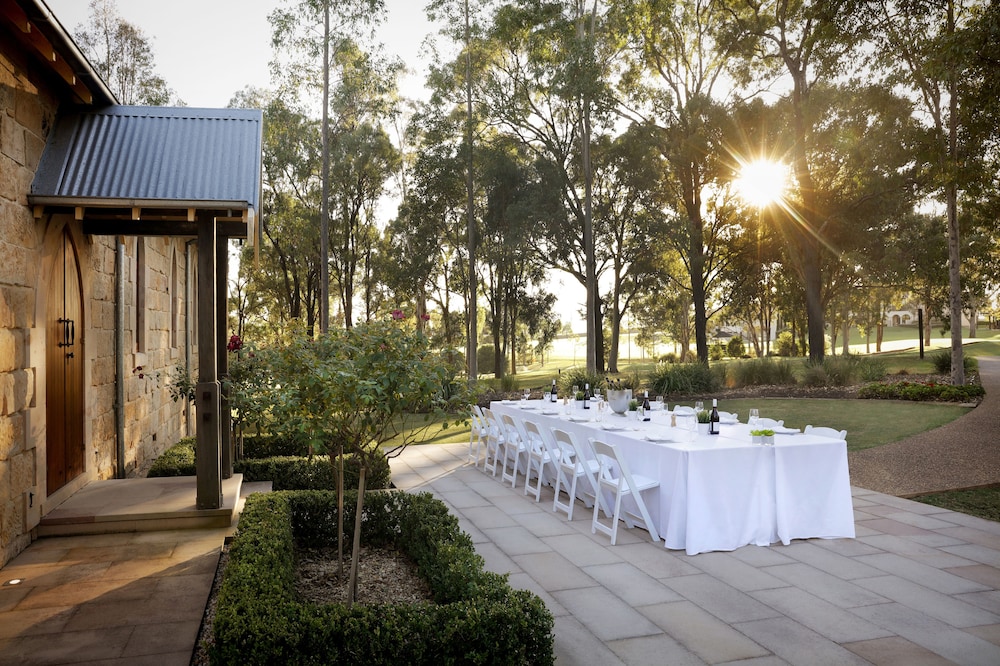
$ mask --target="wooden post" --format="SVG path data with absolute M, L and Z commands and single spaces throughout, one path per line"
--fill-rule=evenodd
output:
M 198 343 L 198 381 L 196 388 L 197 422 L 196 431 L 196 458 L 197 492 L 196 505 L 198 509 L 219 509 L 222 505 L 220 431 L 220 386 L 217 373 L 217 348 L 216 263 L 216 221 L 214 216 L 201 210 L 198 215 L 198 310 L 199 318 Z
M 216 315 L 218 376 L 221 383 L 225 383 L 228 376 L 228 270 L 229 266 L 228 245 L 228 237 L 220 235 L 217 239 L 216 247 L 217 259 L 216 279 L 217 301 Z M 220 414 L 221 478 L 226 479 L 231 478 L 233 474 L 232 421 L 232 413 L 227 391 L 223 389 L 221 393 Z

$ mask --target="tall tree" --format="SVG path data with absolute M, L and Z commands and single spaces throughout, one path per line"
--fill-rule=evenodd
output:
M 739 44 L 718 43 L 717 37 L 727 15 L 717 0 L 642 0 L 616 3 L 613 17 L 630 40 L 629 69 L 623 81 L 631 115 L 637 116 L 652 129 L 652 138 L 669 167 L 668 185 L 671 192 L 671 208 L 682 211 L 680 234 L 673 242 L 684 258 L 689 270 L 689 282 L 694 310 L 694 330 L 698 359 L 708 362 L 707 321 L 707 282 L 711 261 L 707 255 L 715 251 L 708 243 L 710 238 L 704 217 L 706 189 L 717 187 L 730 177 L 722 141 L 726 112 L 715 98 L 727 60 Z
M 165 105 L 169 103 L 172 93 L 163 78 L 156 73 L 153 52 L 150 40 L 140 28 L 124 20 L 118 12 L 116 0 L 91 0 L 88 24 L 76 26 L 76 42 L 121 103 L 128 105 Z
M 755 81 L 786 78 L 791 86 L 786 97 L 791 111 L 791 144 L 790 159 L 799 199 L 793 211 L 791 257 L 805 287 L 809 356 L 814 361 L 822 361 L 825 351 L 822 260 L 824 224 L 828 217 L 814 180 L 812 156 L 814 150 L 813 119 L 809 113 L 810 96 L 817 81 L 828 81 L 847 74 L 847 57 L 856 45 L 858 31 L 850 0 L 776 0 L 772 2 L 757 0 L 728 0 L 726 4 L 729 14 L 727 42 L 742 49 L 743 57 L 729 60 L 738 84 L 748 86 Z
M 996 123 L 998 103 L 981 93 L 996 89 L 997 62 L 995 57 L 996 45 L 988 48 L 982 37 L 997 34 L 997 12 L 982 3 L 957 0 L 882 0 L 873 4 L 877 23 L 873 33 L 882 53 L 890 50 L 892 57 L 881 56 L 880 62 L 889 82 L 909 87 L 918 103 L 918 115 L 926 121 L 931 131 L 929 188 L 930 193 L 944 199 L 948 227 L 949 315 L 951 323 L 951 376 L 954 384 L 965 382 L 961 331 L 962 293 L 960 219 L 960 198 L 983 177 L 995 181 L 995 170 L 983 169 L 983 158 L 992 151 L 982 149 L 992 143 L 995 152 L 998 135 Z

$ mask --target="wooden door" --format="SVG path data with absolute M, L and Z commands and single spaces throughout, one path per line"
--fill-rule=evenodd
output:
M 84 472 L 84 453 L 83 428 L 84 406 L 83 392 L 82 299 L 80 274 L 76 251 L 68 232 L 63 231 L 61 246 L 49 276 L 46 327 L 46 390 L 47 438 L 46 442 L 47 494 L 50 495 Z

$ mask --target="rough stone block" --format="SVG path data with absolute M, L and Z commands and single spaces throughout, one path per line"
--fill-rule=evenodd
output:
M 0 153 L 10 158 L 15 162 L 23 166 L 26 166 L 25 153 L 25 131 L 9 116 L 0 116 Z
M 10 372 L 19 366 L 19 360 L 23 361 L 23 355 L 18 352 L 18 341 L 13 329 L 5 328 L 0 328 L 0 372 Z
M 38 95 L 19 88 L 15 93 L 15 120 L 28 131 L 40 137 L 45 137 L 44 127 L 49 126 L 51 122 L 42 102 Z
M 9 490 L 10 488 L 11 500 L 21 495 L 35 485 L 35 465 L 34 450 L 29 451 L 23 451 L 13 458 L 11 462 Z
M 0 460 L 9 460 L 24 450 L 24 425 L 23 414 L 8 414 L 10 415 L 0 416 Z
M 34 378 L 34 370 L 30 369 L 16 370 L 12 375 L 14 380 L 13 393 L 13 406 L 9 411 L 13 413 L 21 412 L 29 408 L 33 402 L 35 385 Z

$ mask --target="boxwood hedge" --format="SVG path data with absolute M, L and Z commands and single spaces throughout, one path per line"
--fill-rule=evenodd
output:
M 243 474 L 245 482 L 260 481 L 271 481 L 273 490 L 335 489 L 335 476 L 329 457 L 325 455 L 310 456 L 276 456 L 260 458 L 247 458 L 234 462 L 234 472 Z M 148 472 L 147 477 L 192 476 L 196 475 L 195 460 L 195 438 L 185 438 L 159 456 Z M 388 488 L 392 479 L 388 462 L 382 457 L 376 461 L 376 468 L 370 471 L 366 479 L 366 487 L 370 489 Z M 344 484 L 347 489 L 358 487 L 359 467 L 355 457 L 348 454 L 345 458 Z
M 218 594 L 211 656 L 213 664 L 328 664 L 343 663 L 396 664 L 554 664 L 551 615 L 536 594 L 510 588 L 505 577 L 485 571 L 472 543 L 443 504 L 428 494 L 410 494 L 393 491 L 366 494 L 361 542 L 369 546 L 395 546 L 409 555 L 432 590 L 434 603 L 375 605 L 316 604 L 298 600 L 295 590 L 294 544 L 336 546 L 336 494 L 325 491 L 296 491 L 252 495 L 247 501 Z M 357 494 L 345 494 L 345 525 L 353 525 Z

